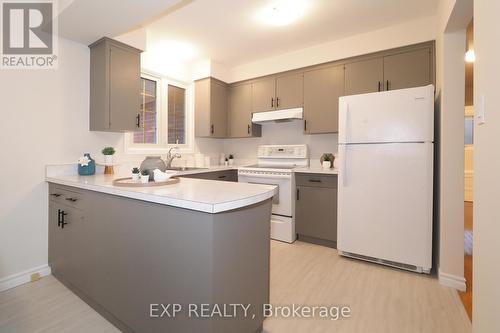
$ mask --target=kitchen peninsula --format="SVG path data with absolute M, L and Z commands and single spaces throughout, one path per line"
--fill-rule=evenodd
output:
M 262 305 L 269 302 L 269 269 L 271 200 L 276 190 L 273 186 L 184 178 L 179 183 L 165 186 L 140 188 L 116 187 L 112 185 L 113 177 L 104 175 L 82 176 L 49 172 L 45 180 L 49 183 L 49 263 L 55 276 L 106 318 L 124 332 L 260 332 L 263 320 Z M 232 318 L 198 318 L 188 315 L 189 304 L 229 305 L 234 304 L 251 305 L 246 318 L 241 310 Z M 180 304 L 185 311 L 181 311 L 174 317 L 151 315 L 155 305 Z

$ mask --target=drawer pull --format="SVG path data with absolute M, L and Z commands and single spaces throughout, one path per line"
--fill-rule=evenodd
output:
M 79 199 L 73 198 L 66 198 L 66 200 L 71 202 L 75 202 Z
M 61 194 L 57 193 L 53 193 L 50 195 L 56 197 L 56 198 L 61 196 Z
M 321 180 L 313 179 L 309 179 L 309 182 L 316 183 L 322 183 L 322 181 Z
M 227 177 L 226 175 L 221 175 L 223 176 L 218 176 L 218 179 L 223 179 Z

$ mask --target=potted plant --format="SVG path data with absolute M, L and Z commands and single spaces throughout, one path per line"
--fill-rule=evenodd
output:
M 112 147 L 106 147 L 102 149 L 102 154 L 103 154 L 105 158 L 105 163 L 104 161 L 105 168 L 104 173 L 107 174 L 112 174 L 114 173 L 113 166 L 113 156 L 115 153 L 116 152 L 114 148 Z
M 232 166 L 234 163 L 234 155 L 232 154 L 230 154 L 228 159 L 229 165 L 230 166 Z
M 132 170 L 132 180 L 137 181 L 140 179 L 140 172 L 139 168 L 135 167 Z
M 150 174 L 149 170 L 146 169 L 141 171 L 141 175 L 140 177 L 141 183 L 147 183 L 149 182 Z
M 333 154 L 329 153 L 324 153 L 321 157 L 320 159 L 322 166 L 323 169 L 329 169 L 331 168 L 333 164 L 334 158 Z

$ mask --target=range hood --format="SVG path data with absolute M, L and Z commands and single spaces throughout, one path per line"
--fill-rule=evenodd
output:
M 255 123 L 278 122 L 282 122 L 296 120 L 303 120 L 303 108 L 293 108 L 291 109 L 286 109 L 274 111 L 260 112 L 253 113 L 252 118 L 252 122 Z

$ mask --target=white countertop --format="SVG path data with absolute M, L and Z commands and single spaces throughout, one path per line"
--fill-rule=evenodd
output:
M 316 167 L 299 167 L 292 170 L 296 173 L 303 173 L 320 174 L 324 174 L 337 175 L 338 173 L 338 169 L 333 168 L 329 169 L 324 169 L 320 166 Z
M 74 187 L 156 203 L 199 211 L 210 213 L 218 213 L 247 206 L 261 202 L 272 197 L 276 192 L 276 186 L 219 181 L 185 178 L 181 178 L 179 183 L 171 185 L 152 187 L 141 187 L 133 188 L 113 186 L 113 180 L 120 176 L 98 174 L 91 176 L 80 176 L 68 171 L 68 167 L 58 173 L 55 166 L 49 166 L 47 170 L 46 182 Z M 223 168 L 209 168 L 211 169 L 185 171 L 180 174 L 221 170 Z M 226 166 L 224 170 L 233 169 Z

